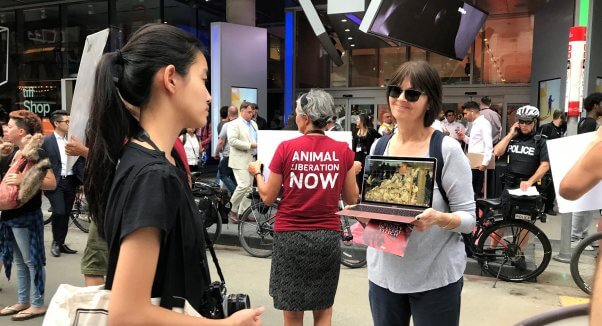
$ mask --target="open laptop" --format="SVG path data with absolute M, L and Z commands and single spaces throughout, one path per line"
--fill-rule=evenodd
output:
M 436 169 L 436 158 L 373 156 L 368 156 L 365 162 L 360 203 L 337 212 L 338 215 L 342 215 L 408 223 L 414 221 L 416 216 L 432 205 L 432 201 Z

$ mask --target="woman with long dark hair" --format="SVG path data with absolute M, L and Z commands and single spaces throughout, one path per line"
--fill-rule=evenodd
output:
M 363 168 L 365 159 L 370 151 L 371 147 L 375 140 L 381 137 L 381 134 L 376 131 L 372 126 L 370 116 L 366 114 L 360 114 L 357 119 L 356 124 L 357 128 L 356 132 L 353 136 L 352 143 L 352 148 L 355 152 L 354 160 L 362 163 L 362 170 L 356 177 L 356 181 L 359 187 L 362 187 Z
M 85 193 L 89 203 L 91 216 L 97 225 L 100 236 L 106 239 L 109 249 L 109 263 L 106 288 L 112 290 L 108 316 L 110 324 L 173 325 L 259 325 L 262 308 L 242 310 L 223 321 L 195 318 L 172 312 L 171 308 L 176 305 L 174 297 L 184 298 L 200 313 L 206 315 L 207 291 L 210 279 L 205 252 L 205 240 L 203 236 L 203 219 L 195 205 L 181 161 L 172 148 L 182 128 L 201 128 L 207 123 L 208 107 L 211 97 L 205 85 L 207 77 L 207 63 L 197 39 L 178 28 L 164 24 L 148 24 L 136 31 L 121 50 L 103 55 L 98 65 L 91 114 L 87 132 L 89 152 L 86 170 Z M 139 123 L 126 109 L 126 104 L 140 109 Z M 160 307 L 151 305 L 150 297 L 161 297 Z

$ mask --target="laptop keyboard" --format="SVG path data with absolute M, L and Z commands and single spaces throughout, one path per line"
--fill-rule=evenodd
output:
M 373 206 L 361 205 L 362 204 L 349 207 L 350 210 L 366 212 L 383 214 L 403 216 L 412 217 L 419 215 L 422 211 L 406 209 Z

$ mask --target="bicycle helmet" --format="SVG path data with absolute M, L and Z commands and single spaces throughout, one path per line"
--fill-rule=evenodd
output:
M 519 119 L 535 119 L 539 117 L 539 112 L 538 108 L 535 107 L 530 105 L 526 105 L 521 107 L 516 111 L 516 117 Z

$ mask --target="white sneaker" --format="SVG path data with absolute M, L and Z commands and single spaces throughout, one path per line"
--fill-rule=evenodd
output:
M 580 243 L 580 241 L 571 241 L 570 247 L 572 248 L 570 249 L 575 249 Z M 584 251 L 592 251 L 596 250 L 590 245 L 587 245 L 584 249 Z

